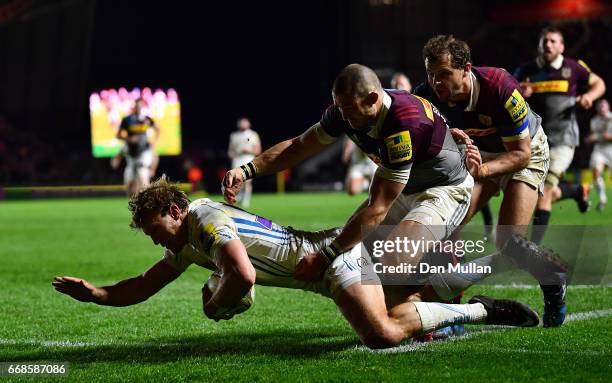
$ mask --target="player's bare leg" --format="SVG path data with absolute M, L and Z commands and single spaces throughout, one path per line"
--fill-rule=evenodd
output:
M 604 165 L 602 164 L 597 164 L 592 170 L 593 174 L 593 178 L 595 181 L 595 185 L 598 196 L 598 200 L 597 211 L 603 211 L 607 202 L 607 197 L 605 187 L 605 182 L 603 177 Z
M 399 275 L 394 278 L 391 276 L 389 283 L 385 283 L 384 290 L 384 294 L 387 306 L 392 307 L 398 304 L 405 302 L 407 293 L 418 291 L 420 288 L 418 279 L 418 275 Z M 418 222 L 410 220 L 406 220 L 397 225 L 388 239 L 391 240 L 407 238 L 413 241 L 432 241 L 436 238 L 426 226 Z M 393 253 L 389 254 L 385 254 L 381 260 L 384 265 L 395 266 L 403 263 L 408 264 L 417 265 L 426 252 L 418 251 L 414 254 L 409 254 L 403 253 L 397 254 Z
M 473 188 L 471 198 L 470 205 L 467 213 L 462 223 L 465 224 L 470 221 L 475 214 L 482 209 L 493 196 L 499 192 L 499 189 L 497 185 L 493 183 L 486 180 L 481 181 L 476 181 Z
M 506 187 L 499 214 L 496 244 L 497 249 L 501 249 L 513 234 L 525 235 L 538 199 L 538 193 L 536 189 L 524 182 L 514 180 L 510 180 Z
M 353 195 L 359 194 L 363 191 L 363 187 L 365 180 L 365 178 L 361 177 L 349 177 L 351 178 L 347 178 L 345 183 L 346 185 L 346 189 L 348 194 L 352 196 Z
M 405 339 L 441 328 L 453 324 L 476 323 L 499 324 L 527 327 L 535 326 L 540 322 L 537 313 L 525 305 L 515 301 L 499 300 L 483 297 L 474 297 L 469 304 L 454 305 L 435 303 L 413 302 L 406 302 L 398 304 L 388 310 L 384 302 L 384 293 L 381 285 L 363 285 L 358 282 L 338 292 L 335 301 L 341 312 L 366 346 L 372 348 L 383 348 L 395 346 Z

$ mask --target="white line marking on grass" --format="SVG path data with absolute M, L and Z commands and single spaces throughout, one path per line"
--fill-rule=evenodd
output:
M 491 288 L 498 289 L 514 288 L 519 289 L 540 289 L 540 285 L 509 283 L 511 284 L 498 284 L 490 285 Z M 578 289 L 590 289 L 599 287 L 608 288 L 612 287 L 612 284 L 607 284 L 603 285 L 569 285 L 568 288 L 569 290 Z M 487 286 L 486 284 L 482 284 L 479 286 Z
M 587 320 L 604 317 L 612 316 L 612 309 L 603 309 L 605 310 L 600 310 L 584 312 L 571 313 L 567 315 L 565 322 L 580 321 Z
M 418 351 L 422 349 L 426 349 L 432 345 L 449 342 L 454 342 L 478 336 L 489 333 L 519 329 L 518 327 L 504 326 L 488 326 L 485 328 L 473 330 L 461 336 L 455 336 L 442 340 L 436 340 L 429 342 L 413 342 L 390 348 L 377 350 L 373 350 L 363 346 L 356 346 L 354 350 L 378 353 L 402 353 Z M 583 312 L 571 313 L 567 315 L 565 322 L 582 321 L 599 318 L 612 316 L 612 309 L 599 310 Z M 518 349 L 498 349 L 502 352 L 520 352 L 540 354 L 551 353 L 559 353 L 550 351 Z M 604 354 L 596 351 L 588 351 L 573 350 L 569 351 L 563 351 L 563 353 L 574 354 L 599 355 Z
M 178 342 L 163 343 L 153 342 L 136 343 L 115 341 L 107 342 L 93 342 L 62 340 L 58 341 L 33 339 L 27 340 L 4 339 L 0 338 L 0 346 L 5 345 L 26 345 L 46 347 L 60 347 L 73 348 L 77 347 L 116 346 L 131 346 L 156 348 L 185 346 L 185 344 Z M 433 344 L 438 344 L 444 342 L 454 342 L 494 332 L 514 330 L 519 328 L 508 326 L 488 326 L 484 328 L 472 330 L 468 333 L 461 336 L 456 336 L 443 340 L 437 340 L 423 343 L 413 342 L 391 348 L 379 350 L 372 350 L 364 346 L 355 346 L 355 350 L 379 353 L 398 353 L 413 352 L 427 347 Z M 572 313 L 568 314 L 565 322 L 581 321 L 612 316 L 612 309 L 607 309 L 583 312 Z M 510 349 L 502 352 L 518 352 L 541 353 L 547 353 L 547 351 L 534 351 L 522 349 Z M 569 353 L 582 353 L 581 351 L 573 351 Z M 600 355 L 596 352 L 592 352 L 593 355 Z M 588 354 L 590 352 L 586 351 L 583 353 Z

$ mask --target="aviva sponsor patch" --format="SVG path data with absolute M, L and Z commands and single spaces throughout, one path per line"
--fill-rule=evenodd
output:
M 410 136 L 409 131 L 403 131 L 393 135 L 386 138 L 385 140 L 390 162 L 392 164 L 407 161 L 412 158 L 412 145 Z
M 506 110 L 508 111 L 512 119 L 512 121 L 516 123 L 519 122 L 525 118 L 527 114 L 527 108 L 526 103 L 523 97 L 516 88 L 504 105 Z

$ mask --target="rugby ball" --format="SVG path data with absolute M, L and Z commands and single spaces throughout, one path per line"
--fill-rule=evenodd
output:
M 223 316 L 231 316 L 239 314 L 244 312 L 250 308 L 253 305 L 255 297 L 255 287 L 253 286 L 238 303 L 235 307 L 230 307 L 227 311 L 223 313 Z M 212 274 L 203 286 L 202 291 L 204 299 L 204 302 L 207 302 L 210 298 L 216 291 L 219 285 L 221 277 L 216 274 Z

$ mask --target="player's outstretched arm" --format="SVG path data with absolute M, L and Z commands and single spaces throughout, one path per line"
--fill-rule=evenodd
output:
M 121 281 L 114 285 L 110 286 L 97 287 L 84 279 L 67 276 L 56 276 L 52 283 L 53 287 L 59 292 L 70 296 L 73 298 L 82 302 L 92 302 L 100 305 L 117 306 L 126 306 L 131 305 L 145 301 L 179 276 L 180 272 L 176 270 L 166 262 L 161 260 L 148 270 L 139 276 Z
M 317 123 L 301 135 L 291 139 L 283 141 L 273 146 L 262 153 L 253 160 L 249 165 L 253 165 L 252 170 L 247 164 L 248 170 L 248 175 L 242 167 L 234 168 L 227 172 L 222 182 L 222 187 L 225 200 L 231 204 L 235 203 L 237 195 L 245 181 L 256 176 L 273 174 L 283 170 L 291 168 L 303 161 L 305 159 L 321 151 L 326 146 L 319 141 L 315 130 L 319 123 Z

